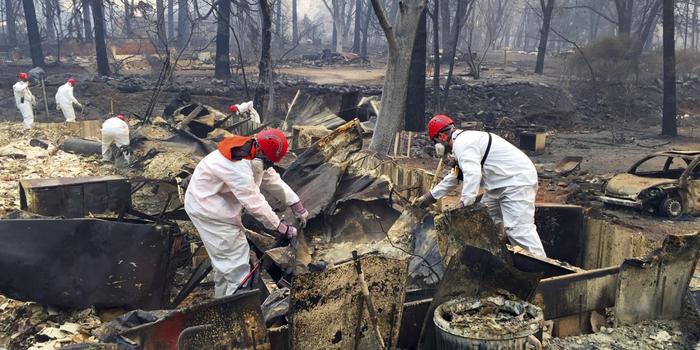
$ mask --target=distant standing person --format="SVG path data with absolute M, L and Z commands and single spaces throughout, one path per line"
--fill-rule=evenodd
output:
M 76 79 L 70 78 L 72 79 L 68 79 L 66 83 L 59 87 L 55 97 L 57 108 L 57 110 L 62 111 L 63 114 L 67 122 L 75 122 L 76 120 L 75 112 L 73 106 L 75 104 L 82 108 L 82 106 L 74 96 L 73 89 L 76 83 Z
M 114 160 L 114 155 L 112 151 L 111 153 L 110 146 L 114 143 L 118 149 L 119 148 L 127 163 L 130 161 L 129 152 L 124 150 L 125 145 L 127 147 L 130 145 L 129 126 L 124 115 L 120 114 L 106 120 L 102 125 L 101 134 L 102 132 L 102 161 L 107 162 Z
M 29 89 L 28 78 L 28 74 L 24 72 L 18 73 L 18 81 L 13 86 L 15 101 L 16 105 L 23 117 L 23 125 L 24 129 L 31 129 L 34 121 L 34 115 L 33 106 L 36 105 L 36 99 Z

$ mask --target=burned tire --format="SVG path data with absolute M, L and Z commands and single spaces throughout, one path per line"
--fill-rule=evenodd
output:
M 683 205 L 679 197 L 675 196 L 667 196 L 660 204 L 659 209 L 659 213 L 666 216 L 670 218 L 676 218 L 682 215 L 684 211 L 683 209 Z

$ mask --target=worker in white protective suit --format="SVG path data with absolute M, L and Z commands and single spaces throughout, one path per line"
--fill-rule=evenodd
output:
M 237 113 L 243 115 L 247 114 L 250 118 L 250 120 L 260 124 L 261 122 L 260 116 L 253 106 L 253 101 L 250 101 L 239 104 L 229 105 L 229 111 L 233 113 Z
M 36 104 L 36 99 L 29 89 L 28 74 L 24 72 L 18 73 L 18 81 L 13 86 L 14 97 L 16 105 L 23 117 L 23 129 L 31 129 L 34 121 L 34 113 L 33 108 Z
M 472 205 L 476 200 L 481 183 L 486 192 L 480 202 L 486 206 L 491 217 L 497 225 L 503 225 L 510 243 L 524 248 L 534 255 L 546 256 L 543 246 L 534 224 L 535 202 L 538 184 L 538 176 L 533 163 L 523 152 L 499 136 L 486 132 L 455 129 L 453 120 L 444 115 L 437 115 L 428 122 L 429 137 L 435 143 L 437 155 L 441 156 L 446 152 L 451 151 L 457 163 L 455 170 L 449 174 L 436 186 L 417 200 L 416 204 L 421 207 L 426 207 L 456 188 L 460 179 L 464 182 L 461 194 L 461 206 Z
M 120 151 L 116 153 L 123 155 L 127 163 L 130 161 L 130 155 L 128 149 L 130 142 L 130 135 L 129 126 L 124 115 L 120 114 L 108 119 L 103 122 L 101 130 L 102 138 L 102 161 L 107 162 L 114 160 L 114 153 L 111 149 L 111 145 L 114 144 Z
M 234 136 L 226 138 L 219 143 L 217 149 L 205 157 L 196 167 L 187 187 L 184 203 L 184 207 L 193 224 L 198 231 L 213 266 L 215 286 L 215 297 L 220 298 L 233 294 L 240 286 L 241 282 L 250 271 L 249 260 L 249 248 L 241 218 L 243 210 L 254 217 L 268 229 L 277 231 L 282 237 L 291 238 L 296 237 L 297 229 L 281 220 L 275 213 L 261 192 L 261 188 L 290 207 L 303 226 L 306 222 L 308 214 L 297 195 L 281 178 L 272 166 L 283 158 L 287 151 L 288 145 L 285 135 L 277 129 L 268 129 L 259 133 L 254 137 Z
M 67 82 L 59 87 L 55 97 L 56 105 L 57 110 L 62 112 L 67 122 L 75 122 L 76 120 L 75 109 L 74 111 L 73 105 L 76 105 L 83 109 L 83 107 L 74 96 L 73 91 L 74 87 L 76 84 L 76 80 L 71 78 L 67 80 Z

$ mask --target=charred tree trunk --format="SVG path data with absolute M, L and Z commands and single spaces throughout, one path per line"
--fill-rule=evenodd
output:
M 633 12 L 634 6 L 634 0 L 615 0 L 615 4 L 617 13 L 618 23 L 618 35 L 625 35 L 629 36 L 631 32 Z
M 372 12 L 372 7 L 368 4 L 364 18 L 362 29 L 362 40 L 360 52 L 360 57 L 368 58 L 368 48 L 369 26 L 370 20 Z
M 91 0 L 82 0 L 83 10 L 83 25 L 85 33 L 85 39 L 88 43 L 93 41 L 93 32 L 91 18 L 91 9 L 90 11 L 91 4 Z
M 684 39 L 683 41 L 684 49 L 688 49 L 688 38 L 690 19 L 690 0 L 687 0 L 685 7 L 684 28 Z
M 174 28 L 174 0 L 167 0 L 167 37 L 168 41 L 173 39 L 175 35 Z
M 664 83 L 664 99 L 663 108 L 662 135 L 677 136 L 677 126 L 676 79 L 675 56 L 675 21 L 674 16 L 675 4 L 675 0 L 664 0 L 663 7 L 663 61 Z
M 259 81 L 255 91 L 254 104 L 255 110 L 262 111 L 265 90 L 267 87 L 272 88 L 271 69 L 271 26 L 271 8 L 269 0 L 261 0 L 259 1 L 261 20 L 261 29 L 262 33 L 261 42 L 261 51 L 259 65 Z M 267 113 L 263 117 L 266 121 L 271 117 L 269 107 Z M 267 106 L 271 106 L 269 102 Z
M 434 0 L 434 7 L 432 19 L 433 43 L 433 83 L 433 95 L 434 111 L 436 114 L 441 112 L 440 93 L 440 66 L 441 62 L 439 50 L 440 46 L 439 39 L 439 18 L 440 0 Z
M 22 0 L 23 6 L 24 9 L 30 48 L 30 53 L 32 60 L 32 65 L 35 67 L 44 67 L 44 56 L 41 44 L 41 39 L 33 0 Z
M 456 55 L 457 41 L 460 32 L 466 20 L 465 18 L 468 5 L 473 0 L 457 0 L 457 7 L 455 11 L 454 17 L 451 21 L 451 27 L 449 31 L 448 41 L 448 45 L 443 47 L 443 58 L 449 60 L 454 60 L 454 55 Z
M 555 5 L 555 0 L 540 0 L 542 11 L 542 27 L 540 31 L 540 39 L 535 70 L 535 74 L 542 74 L 544 67 L 544 61 L 546 53 L 548 37 L 550 29 L 550 25 L 552 17 L 553 10 Z
M 131 6 L 129 2 L 131 0 L 123 0 L 124 12 L 124 21 L 125 29 L 124 29 L 126 37 L 130 37 L 132 34 L 131 20 L 132 16 L 132 10 Z
M 664 0 L 655 0 L 657 1 L 651 5 L 653 6 L 650 10 L 648 15 L 645 19 L 637 33 L 637 37 L 634 38 L 632 45 L 632 59 L 637 76 L 639 73 L 639 67 L 643 51 L 646 44 L 653 36 L 652 33 L 657 24 Z
M 333 32 L 332 33 L 332 42 L 335 52 L 343 52 L 344 36 L 344 3 L 340 0 L 332 0 L 330 5 L 324 0 L 323 2 L 332 17 Z
M 354 31 L 353 44 L 352 48 L 352 52 L 359 54 L 361 50 L 361 28 L 363 4 L 364 0 L 356 0 L 355 5 Z
M 17 37 L 16 22 L 14 18 L 14 4 L 13 0 L 4 0 L 5 8 L 5 20 L 7 32 L 7 42 L 8 46 L 13 48 L 17 46 Z
M 589 11 L 589 33 L 588 41 L 589 43 L 595 41 L 598 36 L 598 33 L 600 25 L 600 19 L 601 17 L 597 14 L 591 11 Z
M 332 15 L 333 19 L 332 28 L 331 43 L 334 49 L 337 53 L 338 41 L 339 41 L 338 36 L 339 35 L 335 21 L 336 11 L 335 6 Z
M 449 51 L 451 46 L 450 43 L 450 29 L 451 21 L 450 14 L 451 16 L 450 7 L 450 0 L 441 0 L 440 13 L 441 35 L 441 45 L 443 49 L 443 57 L 447 57 L 449 54 L 448 49 Z
M 58 28 L 56 37 L 57 49 L 56 54 L 56 58 L 57 62 L 60 62 L 61 57 L 62 39 L 64 31 L 63 28 L 63 23 L 60 4 L 58 0 L 56 0 L 55 6 L 55 10 L 56 16 L 58 23 Z
M 72 0 L 73 7 L 74 9 L 74 13 L 73 17 L 76 35 L 76 38 L 80 41 L 84 40 L 83 39 L 82 24 L 82 15 L 80 3 L 80 0 Z
M 164 0 L 156 0 L 156 33 L 158 41 L 158 46 L 164 47 L 167 42 L 167 39 L 165 25 L 165 11 Z
M 420 18 L 413 47 L 409 74 L 405 118 L 405 131 L 421 132 L 425 130 L 426 121 L 425 120 L 425 93 L 426 71 L 427 36 L 426 19 L 426 12 L 425 7 Z
M 179 49 L 183 49 L 185 46 L 189 36 L 189 23 L 188 0 L 178 0 L 178 24 L 177 37 L 178 45 Z
M 524 50 L 525 42 L 524 43 L 524 38 L 526 34 L 527 28 L 527 22 L 528 18 L 527 14 L 528 12 L 528 8 L 525 8 L 521 17 L 521 22 L 519 26 L 518 33 L 516 39 L 515 47 L 520 48 Z
M 75 31 L 74 23 L 74 19 L 76 14 L 76 10 L 74 7 L 69 17 L 69 20 L 67 24 L 67 38 L 76 38 Z
M 278 39 L 282 40 L 284 36 L 283 33 L 284 35 L 282 28 L 282 20 L 281 16 L 282 10 L 281 3 L 282 5 L 282 0 L 275 0 L 275 32 L 277 36 Z
M 692 47 L 695 51 L 697 48 L 697 41 L 698 37 L 697 33 L 698 29 L 698 0 L 694 0 L 693 7 L 693 17 L 692 21 L 693 25 L 692 38 Z
M 42 3 L 44 3 L 44 13 L 46 21 L 45 20 L 46 26 L 46 30 L 47 36 L 49 40 L 56 40 L 55 19 L 55 5 L 54 0 L 46 0 Z
M 292 35 L 293 43 L 298 43 L 300 39 L 299 38 L 298 27 L 297 6 L 297 0 L 292 0 Z
M 428 0 L 403 0 L 399 6 L 394 28 L 390 25 L 379 0 L 372 0 L 372 6 L 386 37 L 389 49 L 388 60 L 383 87 L 380 111 L 370 145 L 368 150 L 387 155 L 391 148 L 393 139 L 396 133 L 404 127 L 404 119 L 408 94 L 409 76 L 412 56 L 419 24 Z
M 215 78 L 227 80 L 231 78 L 230 59 L 230 50 L 229 46 L 230 38 L 230 29 L 229 25 L 230 21 L 231 5 L 231 1 L 219 1 L 217 12 L 218 17 L 217 22 L 216 47 L 215 60 Z
M 451 31 L 450 45 L 450 56 L 446 58 L 449 60 L 448 72 L 444 89 L 444 94 L 443 101 L 447 104 L 450 86 L 452 81 L 455 63 L 456 50 L 459 36 L 462 26 L 467 20 L 469 16 L 467 14 L 467 2 L 472 0 L 459 0 L 453 23 L 453 27 Z M 467 48 L 467 56 L 471 62 L 473 60 L 470 43 Z M 478 67 L 473 69 L 474 77 L 478 80 Z M 473 34 L 473 29 L 468 33 Z M 471 44 L 471 36 L 469 41 Z
M 98 74 L 105 76 L 110 76 L 110 71 L 105 40 L 105 29 L 104 8 L 102 0 L 92 0 L 92 10 L 95 34 L 95 43 L 97 67 Z

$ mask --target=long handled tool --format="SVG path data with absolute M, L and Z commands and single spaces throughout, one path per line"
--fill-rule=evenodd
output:
M 440 158 L 431 182 L 431 188 L 435 187 L 437 184 L 441 174 L 444 168 L 445 160 L 446 156 L 445 158 L 444 156 Z
M 247 275 L 243 278 L 239 284 L 239 288 L 244 287 L 247 282 L 252 278 L 259 269 L 263 261 L 267 256 L 264 252 L 259 260 L 255 263 L 253 267 Z M 296 238 L 290 238 L 288 244 L 292 250 L 296 250 L 298 243 Z M 275 247 L 279 247 L 284 245 L 284 243 L 287 243 L 286 240 L 280 240 Z
M 243 278 L 239 284 L 239 288 L 244 286 L 256 272 L 260 267 L 264 258 L 266 258 L 264 254 L 255 264 L 248 274 Z
M 377 312 L 374 306 L 371 296 L 370 297 L 368 286 L 365 280 L 364 275 L 361 264 L 358 254 L 355 249 L 352 254 L 358 276 L 358 280 L 361 287 L 364 300 L 364 304 L 366 305 L 370 318 L 370 321 L 372 325 L 372 329 L 377 339 L 378 344 L 380 349 L 386 349 L 384 342 L 379 326 Z

